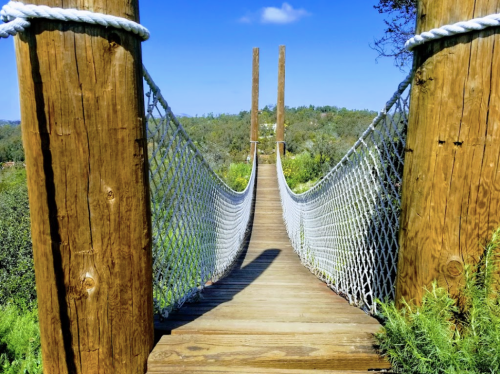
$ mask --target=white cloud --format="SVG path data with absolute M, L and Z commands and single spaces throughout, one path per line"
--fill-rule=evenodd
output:
M 267 23 L 284 24 L 294 22 L 310 14 L 304 9 L 295 9 L 288 3 L 284 2 L 281 8 L 271 7 L 267 7 L 263 8 L 261 16 L 261 23 Z

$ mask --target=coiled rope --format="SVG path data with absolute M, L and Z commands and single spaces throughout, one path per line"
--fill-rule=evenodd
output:
M 29 19 L 40 18 L 62 21 L 70 21 L 95 25 L 100 25 L 106 27 L 112 27 L 118 29 L 122 29 L 135 34 L 145 40 L 149 39 L 150 33 L 146 28 L 135 22 L 124 18 L 88 11 L 73 9 L 65 9 L 40 5 L 25 4 L 15 1 L 11 1 L 3 6 L 0 12 L 0 17 L 5 24 L 0 25 L 0 38 L 7 38 L 22 32 L 31 25 Z

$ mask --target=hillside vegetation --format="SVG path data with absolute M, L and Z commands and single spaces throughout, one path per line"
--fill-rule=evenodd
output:
M 22 144 L 21 131 L 21 127 L 15 122 L 8 122 L 0 120 L 0 163 L 11 161 L 24 161 L 24 153 Z
M 377 112 L 365 110 L 349 110 L 332 106 L 316 107 L 312 105 L 285 109 L 285 136 L 287 157 L 283 161 L 285 175 L 291 188 L 300 191 L 305 189 L 327 172 L 341 159 L 372 121 Z M 232 183 L 232 178 L 228 178 L 231 164 L 244 162 L 248 156 L 249 148 L 250 123 L 251 117 L 249 111 L 243 111 L 236 115 L 223 114 L 216 116 L 212 114 L 199 117 L 179 117 L 180 121 L 188 133 L 212 167 L 217 172 L 234 188 L 241 188 L 241 182 L 238 187 Z M 266 155 L 274 155 L 276 143 L 275 133 L 276 115 L 276 107 L 265 106 L 259 113 L 259 153 Z
M 283 161 L 286 176 L 291 188 L 305 188 L 301 184 L 314 182 L 339 161 L 367 127 L 377 113 L 366 110 L 350 110 L 333 106 L 316 107 L 311 105 L 285 109 L 285 136 L 287 157 Z M 245 163 L 249 152 L 249 143 L 251 115 L 249 111 L 243 111 L 234 115 L 226 114 L 191 117 L 184 116 L 179 119 L 194 142 L 213 169 L 232 187 L 239 190 L 244 189 L 242 179 L 249 179 L 246 174 L 250 168 L 231 166 L 231 164 Z M 0 163 L 11 161 L 24 161 L 24 155 L 21 136 L 21 129 L 17 122 L 0 121 Z M 266 155 L 275 155 L 275 141 L 276 107 L 266 106 L 259 113 L 259 153 Z

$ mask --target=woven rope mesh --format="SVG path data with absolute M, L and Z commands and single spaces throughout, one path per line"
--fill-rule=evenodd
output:
M 255 183 L 255 160 L 249 183 L 245 191 L 240 193 L 232 190 L 214 173 L 193 144 L 183 128 L 173 114 L 146 70 L 144 69 L 148 131 L 148 149 L 150 168 L 150 184 L 152 204 L 153 244 L 153 282 L 155 309 L 163 315 L 182 304 L 201 289 L 208 280 L 215 280 L 224 274 L 234 262 L 243 244 L 250 217 Z
M 352 303 L 372 313 L 376 313 L 376 300 L 395 299 L 394 287 L 397 265 L 399 219 L 401 202 L 400 197 L 409 102 L 409 91 L 407 78 L 386 106 L 387 115 L 379 115 L 341 161 L 313 188 L 302 194 L 292 193 L 284 178 L 279 151 L 277 163 L 279 185 L 285 224 L 294 249 L 308 268 L 326 282 L 338 293 L 344 296 Z

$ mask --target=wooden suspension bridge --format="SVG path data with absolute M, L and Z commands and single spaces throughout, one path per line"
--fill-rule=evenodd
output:
M 36 20 L 29 29 L 16 37 L 23 137 L 26 158 L 43 359 L 45 373 L 141 373 L 148 372 L 311 373 L 361 372 L 386 369 L 389 365 L 375 353 L 373 334 L 381 328 L 377 321 L 347 304 L 302 267 L 292 250 L 283 227 L 274 171 L 271 166 L 261 165 L 257 182 L 257 196 L 252 236 L 233 273 L 205 290 L 198 301 L 189 304 L 166 321 L 156 323 L 158 334 L 165 333 L 154 347 L 152 272 L 152 237 L 140 39 L 126 31 L 76 23 Z M 423 287 L 436 279 L 454 290 L 462 278 L 464 259 L 477 256 L 487 235 L 500 224 L 500 189 L 498 185 L 500 124 L 498 71 L 500 34 L 495 28 L 433 42 L 416 49 L 404 174 L 397 298 L 420 299 Z M 417 32 L 498 12 L 500 1 L 420 0 Z M 32 0 L 33 4 L 86 9 L 138 21 L 138 0 L 98 0 L 82 1 Z M 277 141 L 284 152 L 284 66 L 280 62 Z M 257 141 L 258 71 L 254 71 L 251 142 Z M 279 58 L 284 62 L 284 49 Z
M 212 373 L 217 372 L 240 373 L 308 373 L 312 371 L 320 373 L 361 372 L 389 367 L 388 362 L 381 359 L 375 350 L 373 334 L 380 331 L 381 327 L 377 320 L 358 309 L 349 305 L 347 301 L 336 294 L 301 264 L 290 243 L 283 221 L 275 165 L 261 165 L 258 169 L 256 201 L 251 238 L 236 267 L 229 276 L 206 288 L 198 301 L 190 303 L 164 322 L 155 325 L 158 330 L 165 333 L 149 357 L 148 364 L 148 373 Z

